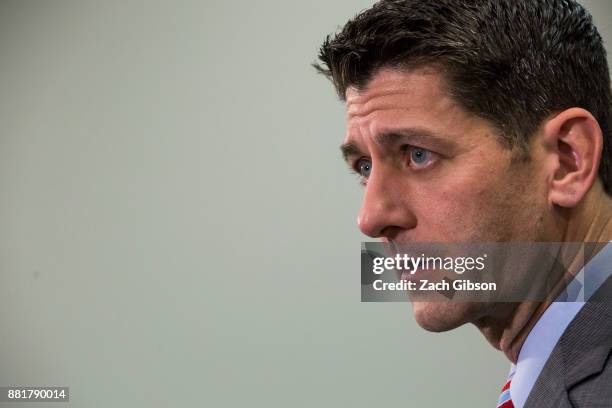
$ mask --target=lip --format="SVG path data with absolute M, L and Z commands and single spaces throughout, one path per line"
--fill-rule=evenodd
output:
M 411 274 L 410 272 L 402 272 L 400 276 L 400 281 L 411 281 L 415 280 L 415 274 Z
M 400 252 L 396 242 L 388 240 L 381 240 L 380 243 L 382 244 L 384 251 L 385 249 L 386 256 L 390 257 L 394 257 L 398 254 L 400 254 Z
M 418 280 L 422 278 L 422 275 L 427 272 L 429 272 L 424 270 L 420 268 L 414 271 L 405 271 L 400 274 L 400 278 L 401 280 L 412 281 Z
M 429 280 L 433 280 L 437 281 L 446 276 L 446 272 L 441 270 L 435 269 L 426 269 L 420 268 L 414 271 L 405 271 L 400 274 L 400 279 L 410 281 L 417 281 L 424 278 L 429 277 Z

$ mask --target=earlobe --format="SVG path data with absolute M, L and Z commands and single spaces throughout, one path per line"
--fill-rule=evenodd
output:
M 548 194 L 549 203 L 563 207 L 575 207 L 581 202 L 597 178 L 603 143 L 602 132 L 598 123 L 591 113 L 581 108 L 570 108 L 550 119 L 544 128 L 544 136 L 548 150 L 555 158 L 555 167 L 550 178 Z

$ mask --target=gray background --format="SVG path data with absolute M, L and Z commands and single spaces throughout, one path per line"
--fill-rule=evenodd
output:
M 175 406 L 239 407 L 307 407 L 440 406 L 493 407 L 509 364 L 472 326 L 441 334 L 428 333 L 415 326 L 408 303 L 360 304 L 359 253 L 361 237 L 355 223 L 362 191 L 341 160 L 338 149 L 344 130 L 344 112 L 330 85 L 310 68 L 322 38 L 372 2 L 363 0 L 269 1 L 0 1 L 0 357 L 0 385 L 69 385 L 72 407 L 152 407 Z M 605 37 L 610 39 L 611 2 L 588 1 Z

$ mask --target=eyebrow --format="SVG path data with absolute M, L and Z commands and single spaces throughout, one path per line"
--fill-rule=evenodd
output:
M 362 156 L 364 155 L 358 147 L 358 146 L 353 143 L 349 142 L 341 145 L 340 148 L 344 161 L 349 161 L 347 160 L 351 157 L 358 156 Z
M 386 147 L 397 144 L 401 142 L 418 145 L 432 145 L 441 148 L 451 149 L 456 144 L 450 141 L 452 139 L 426 129 L 418 128 L 405 128 L 382 133 L 374 137 L 376 144 L 382 147 Z M 346 162 L 351 157 L 365 155 L 354 142 L 348 142 L 341 145 L 340 148 L 343 158 Z

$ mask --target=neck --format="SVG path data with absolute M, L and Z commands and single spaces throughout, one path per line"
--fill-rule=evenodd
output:
M 487 314 L 474 322 L 485 337 L 494 347 L 502 351 L 511 362 L 516 363 L 522 346 L 527 338 L 530 331 L 564 287 L 565 283 L 582 268 L 587 261 L 582 253 L 561 254 L 566 262 L 568 273 L 553 289 L 544 301 L 540 302 L 528 301 L 520 303 L 503 303 L 494 305 Z M 565 226 L 559 235 L 550 241 L 571 242 L 608 242 L 612 240 L 612 198 L 604 193 L 601 183 L 597 183 L 579 206 L 559 213 L 555 218 L 554 222 Z

